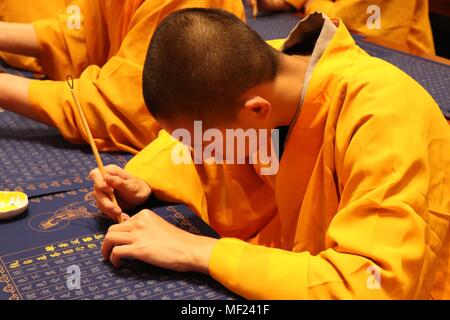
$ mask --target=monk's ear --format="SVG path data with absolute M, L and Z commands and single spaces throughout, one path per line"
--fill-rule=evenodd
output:
M 255 117 L 258 119 L 263 120 L 267 119 L 270 115 L 272 111 L 272 107 L 271 103 L 267 100 L 259 96 L 255 96 L 246 100 L 244 104 L 244 109 L 243 111 L 249 116 L 254 118 Z

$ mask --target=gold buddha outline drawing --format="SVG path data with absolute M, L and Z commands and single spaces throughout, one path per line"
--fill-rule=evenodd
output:
M 101 214 L 98 210 L 94 212 L 89 211 L 88 207 L 95 207 L 95 200 L 90 191 L 83 197 L 83 201 L 79 202 L 75 202 L 58 209 L 54 212 L 47 212 L 41 213 L 32 217 L 28 220 L 28 226 L 33 230 L 39 232 L 50 232 L 59 231 L 65 229 L 73 220 L 95 218 L 99 217 Z M 43 216 L 48 216 L 48 218 L 39 222 L 37 226 L 32 223 Z

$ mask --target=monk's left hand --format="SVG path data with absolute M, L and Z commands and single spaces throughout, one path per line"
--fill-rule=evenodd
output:
M 170 224 L 153 212 L 149 210 L 144 210 L 121 224 L 111 226 L 109 229 L 102 246 L 102 254 L 106 260 L 110 260 L 115 268 L 120 267 L 120 261 L 125 258 L 136 259 L 156 266 L 162 268 L 183 272 L 199 272 L 208 274 L 209 262 L 213 248 L 217 240 L 216 239 L 194 235 Z

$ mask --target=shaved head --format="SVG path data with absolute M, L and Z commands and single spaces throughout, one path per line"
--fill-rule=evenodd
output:
M 279 53 L 263 41 L 260 36 L 237 17 L 223 10 L 194 8 L 177 11 L 164 19 L 154 34 L 149 47 L 143 73 L 143 92 L 146 104 L 154 117 L 168 123 L 177 119 L 194 120 L 201 120 L 212 126 L 219 121 L 223 123 L 233 120 L 242 102 L 242 95 L 250 89 L 260 84 L 273 80 L 277 76 L 279 61 Z

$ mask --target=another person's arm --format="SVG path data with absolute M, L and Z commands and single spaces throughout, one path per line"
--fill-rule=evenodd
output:
M 0 106 L 7 110 L 10 110 L 21 115 L 31 119 L 39 121 L 39 118 L 31 107 L 28 101 L 28 92 L 29 84 L 30 80 L 22 77 L 17 76 L 4 73 L 0 73 Z
M 84 26 L 79 30 L 69 30 L 66 25 L 65 15 L 60 15 L 57 20 L 44 20 L 33 23 L 44 59 L 40 62 L 50 79 L 58 79 L 63 81 L 45 81 L 33 80 L 29 82 L 28 101 L 39 121 L 57 128 L 64 138 L 74 143 L 84 143 L 88 139 L 78 115 L 71 92 L 65 80 L 69 74 L 76 78 L 74 82 L 75 92 L 85 113 L 93 135 L 100 151 L 115 151 L 120 150 L 132 153 L 136 153 L 157 137 L 160 127 L 151 116 L 142 98 L 142 67 L 143 55 L 146 51 L 149 40 L 159 22 L 170 12 L 192 6 L 189 1 L 176 2 L 176 7 L 172 2 L 156 1 L 143 3 L 139 15 L 145 17 L 133 25 L 123 40 L 117 53 L 107 61 L 108 47 L 105 42 L 107 27 L 100 11 L 90 8 L 85 14 L 99 15 L 90 18 L 91 23 L 95 24 L 95 33 L 88 32 L 94 25 L 88 26 L 86 17 Z M 225 7 L 237 14 L 242 5 L 232 1 L 224 1 Z M 89 44 L 95 46 L 95 50 L 88 50 L 92 54 L 87 55 L 86 38 L 89 34 L 90 39 Z M 205 6 L 223 3 L 215 1 L 205 1 Z M 8 110 L 15 111 L 15 104 L 5 105 Z M 88 1 L 90 6 L 98 6 L 98 1 Z
M 37 37 L 36 32 L 32 24 L 12 23 L 0 22 L 0 51 L 5 51 L 11 53 L 19 54 L 27 56 L 39 57 L 41 51 L 40 50 Z
M 38 116 L 31 107 L 28 98 L 28 93 L 30 80 L 25 78 L 0 72 L 0 106 L 6 109 L 35 120 L 39 120 Z M 37 57 L 41 54 L 35 30 L 31 24 L 12 23 L 0 22 L 0 51 L 4 51 L 29 56 Z
M 38 20 L 29 25 L 4 23 L 0 27 L 0 47 L 11 52 L 40 56 L 39 60 L 50 80 L 45 81 L 20 79 L 2 74 L 1 89 L 2 96 L 1 101 L 4 108 L 46 124 L 56 127 L 67 140 L 77 143 L 84 143 L 86 135 L 77 114 L 73 99 L 65 79 L 69 74 L 74 77 L 75 92 L 85 112 L 92 131 L 100 150 L 118 150 L 116 142 L 128 151 L 135 152 L 142 142 L 138 138 L 130 142 L 128 137 L 124 137 L 121 130 L 115 127 L 133 116 L 124 114 L 116 108 L 120 105 L 134 106 L 141 105 L 145 109 L 143 101 L 138 94 L 126 95 L 130 98 L 125 103 L 117 92 L 141 92 L 139 77 L 141 67 L 138 63 L 123 56 L 129 54 L 130 49 L 123 45 L 117 56 L 106 62 L 103 51 L 108 49 L 105 43 L 105 24 L 95 2 L 89 2 L 91 6 L 84 11 L 87 21 L 95 21 L 97 32 L 89 34 L 92 43 L 102 47 L 102 50 L 93 50 L 96 55 L 87 57 L 88 43 L 85 32 L 86 26 L 82 23 L 79 29 L 72 29 L 67 26 L 68 14 L 61 14 L 53 19 Z M 128 133 L 135 129 L 130 120 Z M 135 114 L 139 113 L 136 107 L 128 112 Z M 140 130 L 136 130 L 128 136 L 136 136 Z M 24 37 L 14 36 L 22 32 Z M 147 123 L 150 131 L 153 124 Z M 101 69 L 102 63 L 107 63 Z

